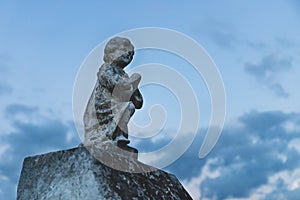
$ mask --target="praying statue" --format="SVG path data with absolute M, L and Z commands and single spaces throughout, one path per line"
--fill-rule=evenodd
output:
M 119 37 L 114 37 L 105 45 L 103 61 L 104 61 L 97 74 L 97 81 L 89 100 L 84 115 L 84 130 L 85 128 L 84 145 L 87 146 L 98 145 L 104 142 L 111 142 L 124 150 L 138 152 L 133 148 L 127 146 L 130 142 L 128 138 L 128 123 L 135 110 L 141 108 L 143 103 L 143 99 L 138 87 L 141 77 L 139 74 L 135 73 L 130 76 L 123 69 L 132 61 L 134 53 L 134 47 L 128 39 Z

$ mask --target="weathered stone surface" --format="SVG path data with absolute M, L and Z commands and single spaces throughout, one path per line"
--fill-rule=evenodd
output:
M 127 125 L 130 119 L 133 115 L 136 109 L 141 109 L 143 102 L 143 98 L 138 88 L 138 85 L 141 80 L 141 76 L 139 74 L 135 73 L 130 76 L 127 74 L 124 68 L 132 61 L 134 53 L 134 47 L 128 39 L 119 37 L 113 37 L 106 45 L 104 51 L 104 62 L 99 69 L 97 76 L 97 81 L 87 104 L 83 119 L 85 132 L 84 143 L 85 146 L 89 146 L 98 143 L 105 142 L 109 140 L 120 147 L 124 149 L 128 148 L 127 144 L 130 143 L 128 136 L 128 129 Z
M 116 164 L 134 171 L 138 168 L 146 172 L 140 173 L 133 173 L 116 170 L 103 164 L 93 157 L 85 147 L 76 148 L 25 158 L 18 186 L 17 196 L 17 200 L 42 199 L 80 200 L 85 199 L 89 200 L 108 199 L 191 199 L 191 198 L 174 175 L 165 172 L 161 170 L 150 167 L 138 161 L 133 157 L 128 157 L 124 160 L 124 155 L 111 154 L 106 156 L 107 159 L 112 159 L 111 161 Z

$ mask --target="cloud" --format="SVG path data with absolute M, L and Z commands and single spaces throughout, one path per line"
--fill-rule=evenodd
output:
M 247 63 L 245 68 L 247 72 L 253 75 L 259 79 L 268 79 L 268 80 L 274 77 L 277 73 L 286 71 L 287 70 L 291 68 L 291 59 L 289 58 L 278 58 L 280 57 L 276 54 L 270 54 L 264 57 L 263 57 L 260 63 L 256 64 Z
M 218 143 L 211 153 L 203 160 L 198 159 L 198 154 L 203 135 L 199 136 L 187 152 L 178 160 L 166 169 L 180 178 L 189 192 L 196 200 L 200 195 L 200 199 L 274 199 L 275 195 L 282 196 L 282 199 L 297 199 L 300 189 L 300 172 L 300 154 L 298 146 L 299 129 L 290 127 L 299 127 L 300 123 L 300 113 L 286 113 L 278 111 L 262 112 L 252 111 L 238 118 L 238 125 L 226 127 L 223 132 Z M 282 173 L 287 175 L 285 177 L 277 175 Z
M 8 134 L 2 135 L 0 137 L 0 145 L 6 148 L 1 149 L 0 160 L 0 199 L 15 199 L 16 191 L 16 186 L 19 178 L 22 162 L 25 157 L 62 149 L 66 149 L 78 145 L 79 143 L 75 133 L 74 128 L 71 122 L 62 122 L 61 120 L 48 116 L 42 115 L 37 107 L 31 107 L 20 104 L 11 104 L 5 110 L 5 115 L 11 122 L 14 130 Z M 69 132 L 73 132 L 74 137 L 70 139 Z
M 220 170 L 219 168 L 215 170 L 211 170 L 211 164 L 217 163 L 217 160 L 215 159 L 211 159 L 207 161 L 206 165 L 202 167 L 201 171 L 200 176 L 194 177 L 189 181 L 183 181 L 183 183 L 186 189 L 188 189 L 188 192 L 193 195 L 193 199 L 200 199 L 201 195 L 201 191 L 199 189 L 202 182 L 207 179 L 214 179 L 220 176 Z
M 233 49 L 240 40 L 241 39 L 237 37 L 236 31 L 230 24 L 216 20 L 217 19 L 208 19 L 205 23 L 205 24 L 209 24 L 209 26 L 205 26 L 205 30 L 199 30 L 207 36 L 217 45 L 222 48 L 229 49 Z
M 199 160 L 198 155 L 200 146 L 203 140 L 205 129 L 201 129 L 198 135 L 189 149 L 174 163 L 165 169 L 178 177 L 195 199 L 272 199 L 279 196 L 283 199 L 297 199 L 300 188 L 300 160 L 299 141 L 300 113 L 286 113 L 279 111 L 260 112 L 256 111 L 251 111 L 239 117 L 236 125 L 226 126 L 215 148 L 205 159 Z M 3 147 L 0 151 L 0 198 L 9 199 L 14 197 L 16 184 L 19 177 L 22 161 L 25 156 L 43 153 L 78 145 L 79 141 L 75 138 L 68 139 L 68 133 L 74 131 L 72 124 L 64 123 L 57 119 L 50 116 L 41 115 L 39 108 L 18 104 L 13 104 L 6 108 L 5 113 L 13 125 L 15 130 L 7 135 L 1 136 L 0 140 Z M 158 141 L 151 141 L 140 143 L 139 151 L 151 151 L 166 144 L 170 141 L 169 136 Z M 24 119 L 24 115 L 31 119 Z
M 242 32 L 239 31 L 233 23 L 228 23 L 228 21 L 212 18 L 210 18 L 204 21 L 203 20 L 201 27 L 206 27 L 204 28 L 199 28 L 195 31 L 198 35 L 199 31 L 201 34 L 209 39 L 219 47 L 223 48 L 225 50 L 233 50 L 240 49 L 246 47 L 257 50 L 267 49 L 268 45 L 265 41 L 261 41 L 257 39 L 253 39 L 253 37 L 250 38 Z M 278 42 L 285 42 L 285 40 L 280 40 L 279 38 Z
M 266 87 L 272 91 L 279 97 L 288 97 L 289 95 L 284 89 L 281 84 L 277 81 L 278 75 L 279 77 L 281 73 L 284 73 L 288 71 L 292 66 L 292 58 L 282 58 L 277 54 L 273 53 L 263 57 L 259 63 L 249 63 L 249 62 L 245 64 L 245 71 L 256 78 L 256 79 L 262 86 Z
M 287 93 L 284 89 L 281 84 L 277 83 L 274 83 L 269 85 L 269 89 L 273 91 L 277 96 L 286 98 L 289 97 L 289 93 Z

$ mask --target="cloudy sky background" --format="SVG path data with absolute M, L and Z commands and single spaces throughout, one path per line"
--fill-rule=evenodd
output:
M 133 1 L 124 3 L 116 1 L 105 2 L 95 1 L 86 2 L 68 1 L 0 1 L 0 8 L 0 156 L 0 199 L 15 199 L 17 183 L 24 157 L 77 146 L 80 141 L 75 129 L 72 116 L 72 93 L 77 71 L 85 58 L 92 49 L 104 40 L 120 32 L 134 28 L 153 26 L 174 29 L 192 37 L 206 49 L 218 67 L 223 79 L 227 95 L 227 116 L 224 130 L 215 148 L 205 159 L 198 159 L 198 154 L 210 116 L 209 95 L 201 81 L 185 70 L 177 59 L 159 52 L 150 56 L 148 51 L 137 53 L 132 65 L 153 62 L 168 64 L 181 72 L 191 80 L 194 87 L 200 86 L 198 93 L 201 112 L 201 124 L 196 138 L 191 146 L 181 158 L 165 169 L 177 176 L 195 199 L 297 199 L 300 195 L 300 94 L 298 89 L 300 82 L 300 47 L 300 4 L 297 0 L 241 1 L 229 0 L 225 1 L 155 1 L 147 2 Z M 155 139 L 149 139 L 135 143 L 141 152 L 154 150 L 168 143 L 172 137 L 172 129 L 177 129 L 178 118 L 170 117 L 167 129 L 161 132 L 161 136 Z M 173 96 L 161 98 L 161 94 L 168 93 L 160 88 L 143 88 L 142 92 L 146 100 L 146 106 L 136 114 L 143 117 L 147 114 L 147 109 L 154 103 L 165 105 L 169 102 L 176 103 Z M 179 115 L 178 108 L 170 109 L 166 108 L 169 116 Z

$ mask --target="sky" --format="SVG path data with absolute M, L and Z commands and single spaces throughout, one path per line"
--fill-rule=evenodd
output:
M 211 113 L 210 96 L 201 77 L 195 76 L 180 59 L 162 52 L 146 51 L 137 52 L 131 66 L 152 62 L 165 64 L 177 70 L 187 78 L 196 89 L 201 115 L 200 125 L 195 139 L 192 144 L 182 156 L 164 170 L 176 175 L 194 199 L 252 199 L 297 199 L 300 195 L 300 96 L 298 87 L 300 83 L 300 38 L 300 3 L 296 0 L 236 1 L 238 0 L 212 1 L 132 1 L 124 3 L 119 1 L 31 1 L 1 0 L 0 5 L 0 188 L 0 199 L 15 199 L 17 185 L 23 159 L 28 156 L 75 147 L 81 143 L 74 124 L 72 108 L 72 95 L 77 73 L 84 60 L 94 47 L 114 35 L 130 29 L 146 27 L 158 27 L 170 29 L 184 33 L 199 43 L 214 61 L 222 77 L 226 91 L 226 116 L 225 125 L 217 144 L 210 154 L 202 160 L 198 158 L 199 148 L 208 126 Z M 165 105 L 167 116 L 166 127 L 154 138 L 131 142 L 142 152 L 152 151 L 166 145 L 173 137 L 173 129 L 177 129 L 180 114 L 173 95 L 159 87 L 143 87 L 141 91 L 145 99 L 145 105 L 142 110 L 137 112 L 134 118 L 141 123 L 148 124 L 148 109 L 155 103 Z

